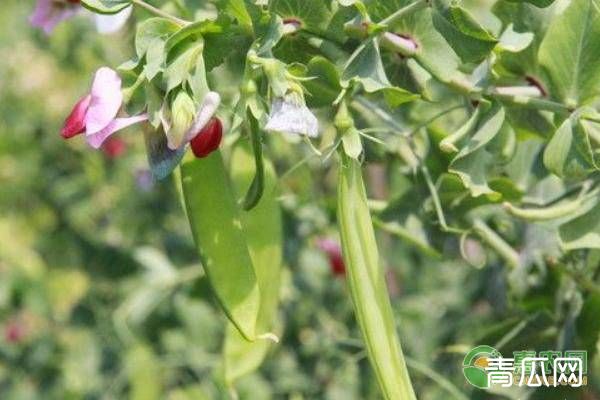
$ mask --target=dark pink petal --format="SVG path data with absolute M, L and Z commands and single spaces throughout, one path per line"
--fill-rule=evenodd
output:
M 126 153 L 127 149 L 127 144 L 124 140 L 119 137 L 111 137 L 106 140 L 102 146 L 102 149 L 105 155 L 110 159 L 115 159 L 120 157 Z
M 63 138 L 68 139 L 84 132 L 86 128 L 85 121 L 86 114 L 88 110 L 90 103 L 91 99 L 91 95 L 87 95 L 79 100 L 74 107 L 70 114 L 66 119 L 64 125 L 62 129 L 61 134 Z
M 317 240 L 317 247 L 327 255 L 330 265 L 331 272 L 336 276 L 344 276 L 346 272 L 345 266 L 340 245 L 337 241 L 329 238 L 321 238 Z
M 215 117 L 211 119 L 197 135 L 191 140 L 190 145 L 194 154 L 198 158 L 204 158 L 219 148 L 222 138 L 222 132 L 223 128 L 220 119 Z
M 50 34 L 57 24 L 74 16 L 80 8 L 79 2 L 69 2 L 61 3 L 54 0 L 39 0 L 33 13 L 30 17 L 30 22 L 32 26 L 42 29 L 46 34 Z
M 87 135 L 99 133 L 110 125 L 115 118 L 122 105 L 123 97 L 121 90 L 121 79 L 115 71 L 107 67 L 102 67 L 96 72 L 92 86 L 91 93 L 91 103 L 86 118 L 86 131 Z
M 98 132 L 91 134 L 86 134 L 87 141 L 90 146 L 96 149 L 100 148 L 106 139 L 116 132 L 134 124 L 145 121 L 149 118 L 146 113 L 141 115 L 132 117 L 124 118 L 117 118 L 110 122 L 105 128 Z

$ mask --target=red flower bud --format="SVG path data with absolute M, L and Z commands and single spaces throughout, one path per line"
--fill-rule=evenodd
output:
M 87 95 L 79 100 L 73 109 L 71 113 L 66 119 L 63 127 L 61 132 L 61 136 L 66 139 L 71 138 L 84 132 L 86 127 L 85 122 L 85 117 L 91 102 L 92 95 Z
M 191 147 L 194 154 L 197 158 L 203 158 L 207 156 L 218 148 L 222 139 L 222 130 L 223 128 L 220 119 L 215 117 L 210 120 L 196 135 L 190 142 Z
M 113 159 L 117 158 L 121 156 L 126 152 L 127 148 L 127 143 L 123 139 L 116 137 L 111 137 L 102 145 L 102 149 L 105 154 L 108 158 Z

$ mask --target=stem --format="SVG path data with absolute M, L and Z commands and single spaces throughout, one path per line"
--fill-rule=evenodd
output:
M 444 212 L 437 191 L 430 174 L 428 168 L 422 165 L 421 170 L 426 182 L 429 192 L 430 192 L 438 220 L 443 231 L 445 232 L 459 234 L 463 234 L 467 231 L 461 229 L 448 226 L 446 220 Z
M 429 2 L 426 0 L 416 0 L 416 1 L 398 10 L 382 20 L 379 24 L 389 26 L 394 24 L 404 17 L 427 7 Z
M 489 95 L 499 100 L 505 101 L 513 104 L 533 109 L 549 111 L 561 114 L 567 114 L 572 111 L 565 105 L 556 102 L 519 95 L 505 94 L 494 91 Z
M 191 22 L 181 19 L 170 14 L 152 5 L 147 3 L 143 0 L 132 0 L 132 4 L 140 7 L 145 9 L 151 13 L 158 16 L 169 20 L 183 27 L 191 24 Z
M 519 255 L 510 245 L 505 242 L 506 241 L 490 228 L 480 219 L 476 219 L 473 223 L 473 230 L 479 235 L 483 241 L 491 247 L 507 262 L 510 267 L 515 268 L 519 265 Z
M 426 365 L 421 363 L 414 359 L 408 357 L 404 357 L 409 368 L 422 374 L 430 379 L 436 383 L 439 387 L 443 389 L 450 394 L 451 394 L 453 399 L 458 400 L 468 400 L 468 397 L 464 394 L 450 381 L 443 376 Z

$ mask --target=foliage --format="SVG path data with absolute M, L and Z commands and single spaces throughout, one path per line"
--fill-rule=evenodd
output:
M 0 359 L 1 398 L 197 399 L 229 398 L 366 398 L 437 398 L 586 399 L 599 396 L 600 198 L 598 175 L 600 68 L 600 10 L 594 0 L 520 1 L 330 0 L 232 0 L 200 1 L 82 0 L 80 16 L 58 26 L 51 37 L 23 28 L 31 6 L 22 1 L 8 0 L 0 10 L 4 32 L 0 39 L 0 167 L 0 240 L 0 307 L 4 336 Z M 461 370 L 462 356 L 478 344 L 489 344 L 501 351 L 583 349 L 590 355 L 589 384 L 581 389 L 484 392 L 466 386 Z M 60 121 L 87 89 L 91 74 L 102 65 L 120 66 L 126 114 L 148 117 L 147 125 L 112 138 L 97 153 L 77 139 L 60 141 Z M 215 113 L 226 127 L 221 149 L 196 160 L 186 146 Z M 93 13 L 116 16 L 132 7 L 134 12 L 125 30 L 100 38 L 88 22 Z M 346 276 L 333 275 L 317 239 L 340 236 Z

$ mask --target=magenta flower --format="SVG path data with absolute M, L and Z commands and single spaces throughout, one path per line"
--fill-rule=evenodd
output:
M 327 255 L 329 261 L 330 267 L 331 272 L 336 276 L 340 277 L 345 276 L 346 272 L 345 264 L 343 258 L 342 251 L 339 243 L 333 239 L 327 238 L 319 238 L 316 243 L 317 247 Z
M 104 141 L 114 133 L 131 125 L 147 120 L 148 116 L 144 114 L 132 117 L 118 118 L 117 115 L 123 106 L 123 96 L 121 90 L 121 79 L 115 71 L 106 67 L 102 67 L 96 73 L 92 86 L 91 93 L 79 100 L 66 120 L 61 133 L 64 139 L 68 139 L 85 132 L 86 138 L 89 145 L 97 149 L 101 147 Z
M 61 22 L 72 17 L 81 9 L 80 0 L 38 0 L 36 7 L 30 18 L 30 24 L 43 30 L 46 34 L 50 34 L 55 27 Z

